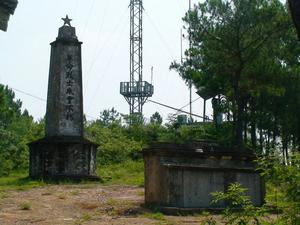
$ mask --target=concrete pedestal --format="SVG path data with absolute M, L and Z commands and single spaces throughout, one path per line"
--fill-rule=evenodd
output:
M 96 175 L 96 156 L 97 146 L 89 141 L 79 137 L 57 137 L 55 138 L 47 138 L 36 141 L 29 144 L 30 150 L 30 168 L 29 173 L 31 178 L 55 179 L 53 180 L 62 179 L 99 179 Z
M 202 209 L 222 209 L 226 207 L 226 202 L 222 202 L 217 205 L 210 205 L 212 198 L 211 193 L 218 191 L 225 191 L 230 184 L 236 182 L 241 183 L 244 187 L 248 189 L 247 193 L 255 206 L 261 206 L 264 201 L 265 190 L 263 180 L 256 170 L 254 162 L 255 156 L 249 153 L 226 150 L 222 149 L 215 144 L 202 142 L 188 145 L 162 144 L 157 144 L 143 151 L 145 163 L 145 201 L 146 205 L 161 208 L 166 210 L 179 209 L 189 209 L 193 210 Z

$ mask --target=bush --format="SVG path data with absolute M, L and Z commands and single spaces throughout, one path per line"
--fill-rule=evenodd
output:
M 116 163 L 120 163 L 131 159 L 135 159 L 140 158 L 139 154 L 143 147 L 143 142 L 134 140 L 134 139 L 127 136 L 125 128 L 118 124 L 112 124 L 109 126 L 104 126 L 96 121 L 86 127 L 86 134 L 87 138 L 99 145 L 98 150 L 98 163 L 103 164 L 101 165 Z
M 235 225 L 246 225 L 252 223 L 259 225 L 260 223 L 259 221 L 261 216 L 264 215 L 265 211 L 263 208 L 261 209 L 253 206 L 252 201 L 251 203 L 250 197 L 245 195 L 247 189 L 242 187 L 242 185 L 238 183 L 232 183 L 228 188 L 227 192 L 218 192 L 212 193 L 213 198 L 212 205 L 221 201 L 225 201 L 229 206 L 224 210 L 224 217 L 226 221 L 226 224 Z
M 279 157 L 271 157 L 261 158 L 258 162 L 261 173 L 265 178 L 268 183 L 275 191 L 275 198 L 269 198 L 268 205 L 275 206 L 279 214 L 277 218 L 270 222 L 265 221 L 263 216 L 271 209 L 266 205 L 260 208 L 254 207 L 251 202 L 249 197 L 245 195 L 246 189 L 237 183 L 231 184 L 226 192 L 218 192 L 212 193 L 214 199 L 212 203 L 217 203 L 224 200 L 228 205 L 224 212 L 224 217 L 226 221 L 226 224 L 235 225 L 251 224 L 288 225 L 296 225 L 300 224 L 300 154 L 296 154 L 291 157 L 289 164 L 285 165 L 281 162 Z
M 287 224 L 300 224 L 300 154 L 298 153 L 291 156 L 288 166 L 281 163 L 280 157 L 275 156 L 262 158 L 258 161 L 259 165 L 259 168 L 262 172 L 262 174 L 270 185 L 274 187 L 275 195 L 275 199 L 269 199 L 270 203 L 271 204 L 276 206 L 278 210 L 282 212 L 281 217 L 278 221 L 283 221 Z M 278 198 L 278 193 L 280 193 L 280 198 Z

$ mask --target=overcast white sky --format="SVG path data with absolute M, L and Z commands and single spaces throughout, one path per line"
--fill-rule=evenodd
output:
M 63 23 L 60 18 L 68 14 L 73 20 L 71 25 L 76 27 L 78 39 L 82 41 L 84 104 L 84 114 L 97 118 L 102 110 L 113 107 L 122 113 L 128 113 L 129 107 L 126 101 L 119 93 L 119 82 L 129 80 L 129 0 L 44 0 L 40 1 L 34 0 L 20 0 L 16 11 L 9 21 L 8 33 L 0 32 L 0 83 L 4 84 L 42 98 L 46 100 L 47 92 L 50 52 L 50 47 L 49 43 L 55 40 L 59 28 Z M 188 0 L 144 0 L 144 80 L 150 81 L 151 66 L 154 66 L 154 80 L 155 92 L 152 99 L 179 108 L 189 103 L 189 93 L 187 87 L 175 71 L 169 71 L 170 63 L 174 60 L 180 60 L 180 30 L 183 24 L 181 19 L 188 9 Z M 46 103 L 16 91 L 16 96 L 23 101 L 23 107 L 28 109 L 35 119 L 43 118 L 46 108 Z M 175 113 L 172 110 L 147 102 L 144 106 L 144 115 L 149 118 L 156 110 L 166 119 L 169 113 Z M 201 99 L 193 104 L 193 112 L 202 116 L 203 104 Z M 197 94 L 193 94 L 193 99 L 197 98 Z M 184 108 L 187 112 L 189 107 Z M 211 111 L 209 106 L 209 117 Z

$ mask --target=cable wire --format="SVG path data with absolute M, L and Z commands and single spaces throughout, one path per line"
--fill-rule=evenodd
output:
M 107 11 L 108 5 L 109 0 L 106 0 L 105 4 L 104 11 L 102 18 L 97 34 L 96 43 L 97 43 L 95 48 L 93 49 L 95 50 L 92 58 L 93 59 L 91 64 L 87 72 L 86 78 L 87 76 L 87 81 L 85 82 L 84 89 L 85 90 L 88 85 L 90 76 L 88 76 L 90 73 L 94 63 L 95 59 L 97 58 L 98 52 L 101 48 L 100 47 L 100 42 L 101 32 L 103 28 L 105 20 L 106 15 L 108 10 Z
M 180 110 L 181 110 L 190 105 L 190 103 L 187 103 L 187 104 L 180 108 Z M 200 97 L 198 97 L 198 98 L 192 101 L 191 103 L 193 103 L 199 100 L 200 99 L 202 98 Z M 178 114 L 177 112 L 176 114 Z
M 173 52 L 168 44 L 168 43 L 163 36 L 156 25 L 155 24 L 153 20 L 151 18 L 145 10 L 145 13 L 150 22 L 150 23 L 153 27 L 156 32 L 157 32 L 158 36 L 160 39 L 162 43 L 172 58 L 177 58 L 175 57 Z
M 85 90 L 88 85 L 89 81 L 89 76 L 88 76 L 91 72 L 97 60 L 103 51 L 104 47 L 108 46 L 109 41 L 113 40 L 110 37 L 114 35 L 119 28 L 119 27 L 121 24 L 121 22 L 125 22 L 126 21 L 121 19 L 124 17 L 128 10 L 128 8 L 126 8 L 126 9 L 123 14 L 122 14 L 118 20 L 118 22 L 114 28 L 112 32 L 112 35 L 105 40 L 103 43 L 103 45 L 97 52 L 88 69 L 86 75 L 88 78 L 87 82 L 85 86 Z
M 174 110 L 179 111 L 186 114 L 190 114 L 190 112 L 185 111 L 171 106 L 161 103 L 160 103 L 156 101 L 151 100 L 147 100 L 147 102 L 149 102 L 160 105 L 164 107 L 169 108 Z M 202 118 L 203 120 L 203 116 L 202 116 L 192 113 L 191 115 L 195 117 Z M 205 119 L 211 121 L 212 121 L 211 119 L 207 118 Z
M 19 89 L 14 88 L 8 85 L 6 85 L 9 89 L 13 89 L 12 90 L 23 94 L 38 100 L 43 102 L 45 103 L 48 101 L 45 99 L 37 96 L 21 90 Z M 91 118 L 95 120 L 97 120 L 95 117 L 85 114 L 87 118 L 88 117 Z
M 120 34 L 116 43 L 117 43 L 117 46 L 114 46 L 113 50 L 108 62 L 107 63 L 104 69 L 101 74 L 97 83 L 97 87 L 94 92 L 91 99 L 93 101 L 97 91 L 98 91 L 102 83 L 101 81 L 103 77 L 106 73 L 110 67 L 112 61 L 116 51 L 118 48 L 120 41 L 121 37 L 122 37 L 125 30 L 125 26 L 123 26 L 123 28 Z M 88 106 L 91 106 L 89 105 L 93 102 L 89 102 Z
M 8 87 L 13 90 L 15 91 L 31 97 L 44 102 L 47 102 L 47 100 L 43 98 L 41 98 L 37 96 L 31 94 L 27 92 L 14 88 L 7 85 L 7 87 Z
M 92 12 L 94 8 L 95 0 L 92 0 L 92 3 L 90 8 L 89 9 L 88 16 L 84 26 L 83 33 L 83 39 L 84 39 L 87 27 L 91 17 Z

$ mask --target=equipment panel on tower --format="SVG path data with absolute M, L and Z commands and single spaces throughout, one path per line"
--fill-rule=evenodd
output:
M 149 83 L 146 81 L 143 81 L 139 82 L 121 82 L 120 85 L 120 94 L 124 96 L 125 97 L 150 97 L 153 95 L 154 89 L 153 85 Z

